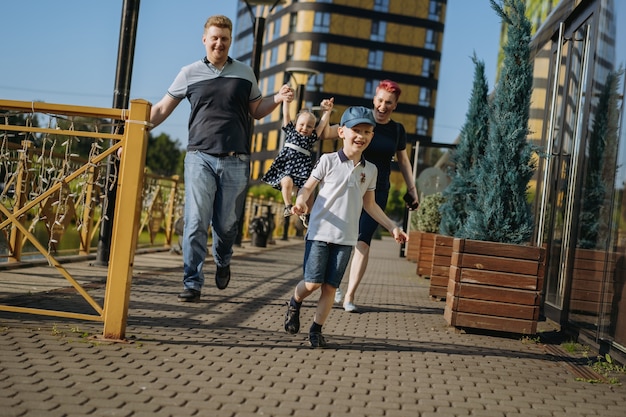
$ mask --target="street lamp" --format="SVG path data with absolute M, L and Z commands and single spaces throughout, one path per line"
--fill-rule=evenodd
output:
M 314 69 L 302 67 L 287 67 L 285 70 L 296 83 L 298 87 L 297 91 L 298 105 L 298 113 L 303 107 L 304 101 L 304 97 L 306 86 L 312 77 L 318 75 L 319 71 Z M 306 77 L 304 82 L 300 83 L 296 78 L 295 75 Z
M 264 15 L 257 15 L 253 9 L 254 6 L 270 6 L 267 14 L 271 13 L 277 5 L 285 2 L 285 0 L 243 0 L 252 19 L 253 25 L 253 48 L 251 58 L 251 66 L 258 84 L 260 75 L 260 67 L 266 19 Z M 239 219 L 238 233 L 234 243 L 241 246 L 243 235 L 243 228 L 245 221 L 245 209 Z M 254 118 L 250 117 L 250 133 L 254 136 Z
M 253 9 L 253 6 L 271 6 L 267 14 L 271 13 L 278 4 L 282 4 L 286 0 L 244 0 L 248 10 L 252 18 L 254 34 L 253 37 L 253 47 L 251 59 L 251 66 L 258 82 L 259 78 L 261 57 L 265 28 L 266 18 L 263 16 L 256 15 Z
M 136 37 L 140 4 L 140 0 L 124 0 L 123 4 L 118 49 L 113 107 L 120 109 L 128 108 Z M 101 215 L 101 222 L 96 257 L 93 265 L 102 266 L 107 266 L 109 261 L 113 227 L 117 190 L 117 182 L 118 162 L 111 154 L 107 159 L 107 164 L 105 182 L 105 196 L 103 208 Z M 113 128 L 113 134 L 118 129 L 122 132 L 124 127 L 122 122 L 116 122 Z M 110 144 L 114 144 L 111 139 Z

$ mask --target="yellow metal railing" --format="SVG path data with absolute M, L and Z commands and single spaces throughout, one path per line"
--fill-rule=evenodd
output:
M 121 339 L 125 333 L 133 258 L 137 249 L 158 247 L 168 249 L 177 244 L 176 237 L 180 240 L 180 224 L 183 215 L 184 183 L 178 176 L 166 177 L 146 172 L 144 166 L 150 104 L 142 100 L 133 101 L 129 110 L 122 110 L 0 100 L 0 269 L 40 259 L 45 260 L 60 273 L 93 309 L 96 314 L 87 314 L 0 305 L 0 310 L 88 320 L 104 321 L 104 338 Z M 111 158 L 117 161 L 117 152 L 122 149 L 116 174 L 118 188 L 108 269 L 104 302 L 101 306 L 68 271 L 62 264 L 76 255 L 90 256 L 97 246 L 97 236 L 104 211 L 107 164 Z M 247 196 L 242 234 L 245 241 L 252 238 L 249 226 L 256 217 L 263 217 L 270 225 L 268 243 L 284 237 L 283 205 L 270 199 Z M 303 235 L 304 230 L 297 217 L 291 216 L 288 236 Z M 76 146 L 81 146 L 82 155 L 88 149 L 89 157 L 76 155 Z M 41 118 L 48 119 L 45 127 L 33 126 L 41 123 Z M 20 123 L 14 123 L 15 116 L 21 116 Z
M 147 145 L 150 103 L 143 100 L 133 100 L 129 109 L 112 109 L 17 101 L 0 100 L 0 110 L 7 113 L 0 114 L 1 172 L 5 179 L 0 194 L 0 230 L 6 241 L 10 260 L 19 262 L 26 241 L 42 256 L 69 282 L 94 310 L 94 315 L 1 305 L 0 310 L 100 321 L 104 323 L 103 337 L 109 339 L 123 339 L 125 334 L 133 259 L 137 245 L 144 178 L 144 164 Z M 103 306 L 96 302 L 57 259 L 54 255 L 68 223 L 74 222 L 81 233 L 81 251 L 88 251 L 93 216 L 89 213 L 97 203 L 91 188 L 97 183 L 94 177 L 107 159 L 117 153 L 122 148 L 118 174 L 116 207 L 124 207 L 116 212 L 113 223 L 113 237 Z M 85 121 L 79 118 L 97 118 L 110 120 L 123 126 L 123 133 L 105 133 L 93 128 L 82 128 Z M 92 139 L 89 158 L 79 165 L 72 147 Z M 44 246 L 34 233 L 37 225 L 44 223 L 48 234 L 48 247 Z M 33 126 L 32 117 L 48 117 L 47 127 Z M 35 157 L 30 151 L 35 140 L 42 143 L 41 152 Z M 10 124 L 9 118 L 24 115 L 25 125 Z M 22 149 L 11 149 L 10 139 L 21 138 Z M 82 205 L 77 215 L 75 201 L 87 198 L 89 203 Z M 12 151 L 20 154 L 14 166 L 8 156 Z M 60 150 L 64 157 L 58 162 L 53 158 Z M 104 146 L 104 140 L 111 142 L 110 146 Z

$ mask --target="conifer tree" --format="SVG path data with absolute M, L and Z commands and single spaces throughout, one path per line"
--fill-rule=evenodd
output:
M 450 183 L 442 193 L 445 199 L 440 208 L 441 220 L 439 233 L 446 235 L 465 238 L 463 228 L 467 216 L 466 208 L 475 195 L 474 182 L 474 171 L 476 163 L 483 155 L 488 133 L 488 120 L 489 116 L 488 99 L 488 85 L 485 74 L 485 64 L 474 55 L 472 59 L 474 63 L 474 79 L 465 124 L 461 130 L 459 142 L 451 158 L 455 166 Z
M 489 119 L 489 134 L 484 156 L 478 163 L 476 173 L 476 193 L 475 204 L 469 205 L 465 230 L 466 237 L 479 240 L 518 244 L 526 243 L 530 239 L 533 229 L 533 220 L 530 206 L 526 199 L 528 183 L 532 177 L 535 166 L 532 161 L 533 147 L 527 140 L 532 82 L 532 66 L 530 58 L 531 25 L 525 14 L 525 6 L 523 0 L 503 0 L 503 6 L 498 5 L 494 0 L 490 0 L 492 7 L 507 25 L 508 40 L 504 48 L 504 59 L 499 79 L 496 86 Z

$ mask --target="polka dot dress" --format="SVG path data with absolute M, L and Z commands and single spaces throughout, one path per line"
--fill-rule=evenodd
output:
M 312 157 L 289 147 L 283 147 L 273 162 L 270 168 L 261 179 L 280 191 L 281 187 L 280 182 L 283 177 L 287 176 L 291 177 L 296 187 L 301 188 L 309 177 L 312 170 Z M 318 138 L 315 130 L 310 137 L 304 137 L 296 131 L 293 122 L 288 122 L 290 123 L 282 128 L 286 135 L 285 139 L 285 143 L 291 143 L 309 151 L 310 152 L 314 144 Z

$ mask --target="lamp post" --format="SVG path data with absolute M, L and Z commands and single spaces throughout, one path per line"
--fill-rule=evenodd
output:
M 253 9 L 253 6 L 271 6 L 266 14 L 270 14 L 279 3 L 283 4 L 285 0 L 243 0 L 252 19 L 253 25 L 253 46 L 251 58 L 251 66 L 257 81 L 259 83 L 260 71 L 260 67 L 266 19 L 264 15 L 257 15 Z M 239 220 L 239 224 L 237 236 L 235 240 L 235 244 L 241 246 L 243 235 L 243 228 L 245 221 L 245 210 L 243 210 Z M 254 135 L 254 119 L 250 116 L 250 134 Z
M 124 0 L 119 39 L 113 107 L 119 109 L 128 108 L 137 28 L 140 0 Z M 105 194 L 96 257 L 94 265 L 101 266 L 107 266 L 109 261 L 112 233 L 113 218 L 115 211 L 115 207 L 117 191 L 117 182 L 118 162 L 112 155 L 107 158 L 107 165 L 105 183 Z M 124 127 L 123 122 L 117 122 L 113 127 L 113 133 L 117 130 L 122 131 Z

